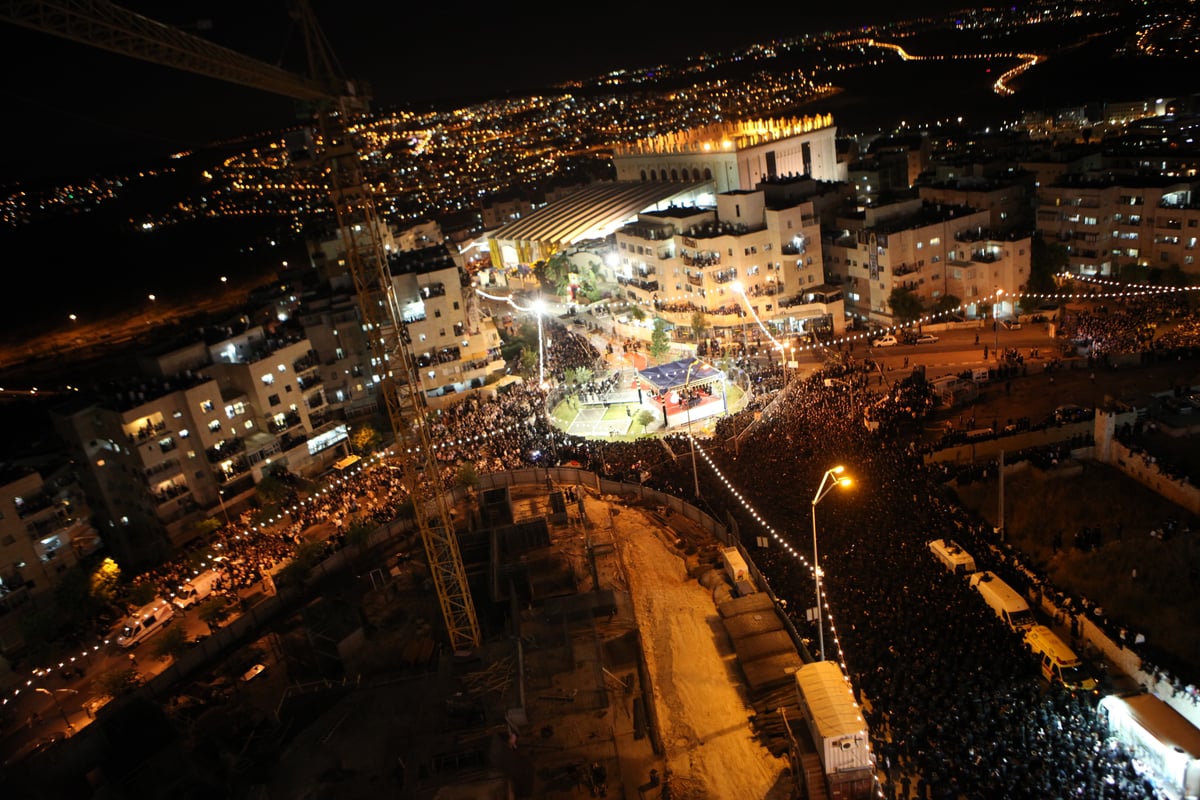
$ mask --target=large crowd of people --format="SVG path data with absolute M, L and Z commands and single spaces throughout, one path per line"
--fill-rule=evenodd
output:
M 1015 586 L 1025 588 L 1030 581 L 1011 559 L 993 555 L 991 528 L 951 502 L 939 474 L 895 442 L 884 427 L 872 431 L 863 424 L 863 409 L 885 399 L 884 395 L 861 395 L 825 385 L 819 377 L 791 384 L 770 416 L 765 416 L 742 441 L 737 457 L 713 451 L 720 468 L 758 508 L 769 508 L 774 520 L 805 519 L 813 512 L 810 495 L 795 488 L 818 486 L 823 471 L 834 464 L 853 465 L 857 498 L 831 494 L 820 505 L 822 563 L 829 608 L 835 613 L 836 636 L 826 637 L 827 656 L 844 662 L 863 699 L 889 797 L 956 798 L 1157 797 L 1133 768 L 1132 756 L 1111 744 L 1092 704 L 1040 681 L 1036 658 L 966 585 L 932 558 L 925 544 L 932 538 L 952 538 L 974 554 L 980 569 L 990 569 Z M 813 584 L 809 567 L 781 547 L 751 551 L 776 594 L 787 600 L 796 628 L 818 638 L 802 610 L 812 605 Z M 910 402 L 892 388 L 885 397 L 899 419 Z M 743 514 L 743 526 L 752 531 L 757 521 Z M 713 479 L 705 490 L 717 494 L 723 488 Z M 792 542 L 803 553 L 807 537 Z
M 1052 593 L 1064 609 L 1074 607 L 1067 594 L 1036 578 L 996 541 L 989 525 L 955 504 L 947 484 L 981 479 L 996 465 L 929 465 L 903 435 L 934 406 L 928 387 L 917 375 L 893 382 L 874 381 L 873 365 L 845 354 L 812 377 L 798 378 L 777 363 L 735 361 L 732 368 L 756 390 L 753 406 L 719 421 L 709 453 L 725 477 L 741 488 L 747 500 L 777 521 L 806 519 L 816 511 L 807 490 L 819 485 L 823 471 L 835 464 L 853 465 L 857 498 L 832 492 L 819 506 L 825 591 L 835 625 L 827 626 L 826 656 L 842 661 L 863 701 L 888 798 L 1158 798 L 1158 793 L 1135 769 L 1133 756 L 1107 736 L 1093 700 L 1044 683 L 1024 644 L 957 578 L 931 557 L 925 543 L 934 538 L 952 538 L 974 555 L 979 569 L 992 570 L 1017 588 Z M 432 416 L 429 429 L 444 486 L 452 483 L 465 463 L 481 473 L 552 464 L 570 464 L 692 498 L 691 440 L 685 433 L 622 442 L 566 436 L 546 416 L 546 392 L 526 383 L 491 396 L 477 394 Z M 330 521 L 341 531 L 352 519 L 383 522 L 395 517 L 408 499 L 383 460 L 306 503 L 270 532 L 248 537 L 231 525 L 217 533 L 212 543 L 227 557 L 228 577 L 223 590 L 236 593 L 288 559 L 311 526 Z M 1084 341 L 1098 357 L 1153 349 L 1156 321 L 1166 317 L 1200 333 L 1183 308 L 1158 298 L 1109 310 L 1073 313 L 1063 319 L 1069 337 Z M 786 600 L 796 628 L 814 641 L 816 628 L 805 616 L 813 588 L 810 566 L 780 546 L 751 550 L 776 595 Z M 595 368 L 601 354 L 586 336 L 555 325 L 547 364 L 559 382 L 575 367 Z M 760 522 L 731 498 L 718 477 L 708 470 L 700 472 L 704 502 L 737 515 L 750 542 Z M 1053 445 L 1014 455 L 1044 466 L 1069 455 L 1069 445 Z M 139 577 L 170 587 L 186 577 L 184 561 Z M 803 552 L 804 533 L 786 529 L 782 534 Z M 1193 346 L 1177 336 L 1171 350 Z M 718 445 L 736 435 L 737 450 Z

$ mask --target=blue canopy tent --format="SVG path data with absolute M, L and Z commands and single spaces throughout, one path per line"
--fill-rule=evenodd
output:
M 726 409 L 724 380 L 725 376 L 722 371 L 699 359 L 692 357 L 670 362 L 638 371 L 639 393 L 643 386 L 655 395 L 647 402 L 662 412 L 664 428 L 712 415 L 723 413 Z M 720 384 L 719 398 L 710 387 L 716 383 Z
M 685 358 L 641 370 L 637 373 L 642 380 L 657 391 L 667 391 L 698 383 L 707 383 L 724 377 L 723 373 L 711 365 L 696 358 Z

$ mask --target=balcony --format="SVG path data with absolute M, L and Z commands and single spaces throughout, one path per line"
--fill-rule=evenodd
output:
M 769 297 L 784 293 L 784 287 L 781 283 L 769 282 L 766 284 L 757 284 L 750 287 L 746 290 L 747 296 L 754 297 Z
M 23 519 L 30 515 L 47 508 L 52 504 L 53 498 L 43 491 L 33 495 L 23 496 L 20 498 L 21 502 L 17 506 L 18 516 Z
M 686 266 L 695 267 L 702 267 L 717 266 L 721 263 L 720 254 L 710 252 L 693 255 L 685 254 L 681 257 L 683 262 Z
M 703 275 L 699 273 L 694 274 L 688 273 L 686 279 L 688 284 L 699 287 L 703 285 Z
M 445 296 L 446 290 L 444 283 L 422 285 L 419 289 L 420 295 L 422 299 L 427 299 Z
M 190 494 L 190 488 L 185 484 L 172 484 L 154 492 L 155 503 L 161 505 L 176 499 L 184 495 Z
M 307 377 L 297 377 L 297 386 L 302 391 L 308 390 L 321 384 L 322 380 L 319 375 L 315 375 Z
M 721 271 L 712 275 L 713 280 L 718 284 L 724 284 L 729 283 L 737 279 L 737 272 L 734 268 L 730 270 Z
M 180 461 L 176 458 L 171 458 L 153 466 L 143 469 L 143 477 L 147 479 L 151 478 L 155 476 L 173 469 L 180 470 Z
M 424 353 L 417 357 L 417 367 L 424 368 L 436 364 L 449 363 L 460 359 L 460 347 L 454 346 L 445 348 L 435 353 Z
M 285 452 L 306 442 L 309 438 L 307 433 L 302 432 L 290 433 L 281 438 L 280 443 L 281 450 Z
M 166 426 L 166 422 L 160 421 L 154 424 L 145 424 L 133 431 L 126 431 L 126 433 L 129 443 L 134 444 L 144 441 L 165 430 Z
M 245 448 L 245 441 L 239 437 L 224 440 L 213 447 L 206 450 L 206 457 L 210 463 L 217 463 L 229 459 L 235 455 L 244 452 Z
M 637 278 L 628 278 L 619 276 L 617 280 L 619 285 L 624 286 L 631 286 L 649 292 L 655 292 L 659 291 L 659 284 L 657 280 L 648 280 Z
M 316 368 L 319 364 L 319 360 L 315 351 L 309 351 L 306 355 L 293 361 L 292 367 L 295 372 L 299 374 L 309 369 Z
M 299 413 L 295 411 L 292 411 L 272 418 L 268 423 L 267 427 L 269 432 L 275 435 L 280 434 L 291 428 L 295 427 L 301 424 L 301 419 Z

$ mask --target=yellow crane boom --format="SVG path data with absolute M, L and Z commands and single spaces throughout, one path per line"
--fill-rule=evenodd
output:
M 0 3 L 1 20 L 128 56 L 317 104 L 317 159 L 328 186 L 372 355 L 372 372 L 379 377 L 405 487 L 409 492 L 452 649 L 457 652 L 471 651 L 481 644 L 479 624 L 427 425 L 427 407 L 407 329 L 401 313 L 380 233 L 378 211 L 362 170 L 354 123 L 366 108 L 366 98 L 355 93 L 354 85 L 340 76 L 329 47 L 306 0 L 297 0 L 292 15 L 302 28 L 311 77 L 303 77 L 262 62 L 102 0 L 6 0 Z

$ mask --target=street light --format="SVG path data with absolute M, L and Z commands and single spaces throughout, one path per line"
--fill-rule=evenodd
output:
M 68 735 L 73 732 L 74 728 L 67 715 L 58 700 L 56 692 L 66 692 L 78 694 L 77 690 L 64 688 L 62 689 L 52 690 L 41 687 L 35 687 L 35 691 L 48 695 L 51 697 L 59 713 L 62 717 L 66 726 L 66 732 Z
M 821 571 L 819 567 L 816 516 L 816 508 L 819 502 L 836 486 L 847 487 L 851 485 L 852 481 L 849 477 L 836 477 L 844 473 L 844 466 L 839 465 L 829 469 L 825 472 L 820 485 L 812 501 L 813 565 L 815 588 L 817 621 L 819 642 L 820 660 L 825 661 L 825 651 L 823 633 L 823 621 L 821 607 Z
M 999 361 L 998 344 L 998 332 L 999 326 L 997 309 L 1001 302 L 1001 298 L 1004 292 L 1003 288 L 997 288 L 995 292 L 996 301 L 993 305 L 993 325 L 995 338 L 994 343 L 994 351 Z
M 685 394 L 684 401 L 686 405 L 687 423 L 694 483 L 694 496 L 698 499 L 700 495 L 698 480 L 698 472 L 695 451 L 695 445 L 690 410 L 691 406 L 690 399 L 686 394 L 690 386 L 690 376 L 693 367 L 698 363 L 703 367 L 707 368 L 707 364 L 694 358 L 689 364 L 685 376 L 685 381 L 684 388 Z
M 546 308 L 546 304 L 541 298 L 537 298 L 532 304 L 532 308 L 537 318 L 539 353 L 539 387 L 543 387 L 545 383 L 544 369 L 545 357 L 544 351 L 543 328 L 542 315 Z
M 221 509 L 227 525 L 232 525 L 224 502 L 224 489 L 218 489 L 218 496 Z

